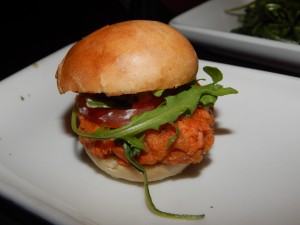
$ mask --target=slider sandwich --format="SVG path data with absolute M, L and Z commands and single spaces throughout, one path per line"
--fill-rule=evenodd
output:
M 192 164 L 200 163 L 204 155 L 212 146 L 214 142 L 214 104 L 219 96 L 238 93 L 235 89 L 229 87 L 225 88 L 218 83 L 222 80 L 222 74 L 216 67 L 202 67 L 213 82 L 202 85 L 201 80 L 197 80 L 198 66 L 198 57 L 191 43 L 176 29 L 166 24 L 157 21 L 139 20 L 131 20 L 103 27 L 86 36 L 72 46 L 58 67 L 56 74 L 58 91 L 62 94 L 69 91 L 76 93 L 75 104 L 72 115 L 72 129 L 78 136 L 80 142 L 95 165 L 110 176 L 136 182 L 144 182 L 146 193 L 151 200 L 148 188 L 148 182 L 160 180 L 179 174 L 188 166 Z M 151 203 L 153 211 L 166 215 L 170 215 L 160 211 Z

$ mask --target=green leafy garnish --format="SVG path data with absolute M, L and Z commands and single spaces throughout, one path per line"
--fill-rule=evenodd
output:
M 300 44 L 300 0 L 255 0 L 248 4 L 237 7 L 231 9 L 225 10 L 226 13 L 237 16 L 241 26 L 237 28 L 231 30 L 231 32 L 253 36 L 258 37 L 290 43 Z M 238 12 L 242 10 L 239 14 Z
M 165 90 L 156 90 L 158 91 L 154 91 L 153 94 L 154 96 L 158 97 L 162 96 L 162 95 L 164 91 Z
M 91 99 L 92 98 L 87 98 L 86 101 L 86 105 L 90 108 L 112 108 L 112 105 L 103 101 L 99 101 Z
M 203 68 L 204 71 L 208 74 L 209 74 L 213 82 L 213 84 L 215 84 L 219 82 L 223 79 L 223 75 L 218 68 L 214 67 L 211 67 L 207 66 Z
M 234 88 L 225 88 L 216 82 L 221 81 L 222 73 L 217 68 L 211 67 L 204 67 L 207 73 L 213 71 L 214 83 L 201 86 L 195 85 L 191 85 L 190 89 L 181 92 L 176 95 L 165 97 L 165 102 L 160 105 L 155 109 L 132 117 L 130 122 L 126 125 L 120 128 L 104 130 L 105 129 L 100 128 L 96 131 L 92 133 L 88 133 L 78 130 L 76 122 L 76 111 L 73 109 L 72 118 L 72 128 L 74 132 L 81 136 L 98 140 L 113 139 L 124 139 L 135 136 L 149 129 L 153 129 L 157 130 L 164 124 L 174 122 L 181 115 L 191 116 L 199 104 L 203 106 L 214 106 L 218 96 L 222 96 L 230 94 L 234 94 L 238 93 Z
M 180 132 L 179 128 L 175 123 L 171 123 L 171 125 L 175 128 L 176 132 L 174 136 L 172 136 L 170 140 L 168 142 L 167 146 L 168 148 L 175 142 L 178 137 Z
M 164 217 L 189 220 L 201 219 L 205 217 L 205 215 L 203 214 L 196 215 L 184 214 L 178 214 L 166 212 L 159 210 L 154 204 L 152 200 L 149 189 L 147 174 L 146 170 L 135 160 L 131 146 L 124 142 L 123 147 L 126 158 L 133 167 L 143 174 L 144 178 L 144 187 L 146 198 L 146 199 L 148 206 L 153 213 Z

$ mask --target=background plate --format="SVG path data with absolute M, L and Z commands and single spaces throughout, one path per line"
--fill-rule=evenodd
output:
M 185 12 L 172 19 L 169 24 L 180 30 L 184 34 L 192 41 L 205 46 L 216 52 L 261 64 L 270 66 L 293 72 L 299 73 L 300 67 L 300 46 L 295 44 L 289 44 L 271 40 L 243 35 L 231 33 L 230 30 L 236 28 L 240 25 L 236 17 L 225 13 L 224 11 L 231 8 L 243 5 L 251 1 L 251 0 L 210 0 Z
M 150 189 L 155 204 L 162 210 L 179 213 L 205 213 L 207 218 L 199 222 L 207 225 L 221 224 L 226 225 L 261 225 L 265 224 L 282 225 L 299 225 L 300 217 L 299 211 L 300 205 L 300 154 L 299 121 L 300 109 L 300 79 L 282 75 L 206 61 L 200 61 L 200 65 L 209 65 L 218 67 L 224 74 L 223 85 L 235 87 L 240 94 L 221 97 L 216 104 L 216 140 L 213 147 L 200 165 L 190 167 L 179 176 L 151 184 Z M 83 151 L 76 138 L 70 130 L 70 111 L 76 94 L 70 93 L 59 95 L 54 75 L 57 67 L 70 46 L 63 49 L 45 58 L 0 82 L 0 100 L 1 104 L 0 119 L 0 192 L 20 205 L 56 224 L 190 224 L 200 224 L 198 221 L 181 221 L 162 218 L 151 213 L 146 204 L 142 185 L 116 180 L 105 175 L 94 166 Z M 199 77 L 205 77 L 203 71 L 199 71 Z

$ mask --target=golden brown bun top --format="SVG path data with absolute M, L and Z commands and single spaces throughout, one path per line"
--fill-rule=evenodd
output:
M 106 26 L 88 35 L 74 45 L 72 47 L 58 67 L 56 74 L 58 88 L 60 93 L 71 91 L 79 93 L 104 93 L 109 96 L 116 96 L 124 94 L 132 94 L 140 92 L 172 88 L 180 86 L 195 79 L 198 69 L 198 59 L 196 53 L 191 44 L 181 33 L 174 28 L 161 22 L 144 20 L 133 20 Z

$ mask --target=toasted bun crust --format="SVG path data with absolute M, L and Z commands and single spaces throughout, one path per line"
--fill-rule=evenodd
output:
M 113 177 L 135 182 L 143 182 L 144 180 L 143 174 L 131 166 L 127 167 L 120 165 L 117 161 L 115 157 L 103 158 L 99 158 L 92 154 L 87 150 L 86 151 L 87 153 L 96 166 L 106 173 Z M 146 169 L 147 173 L 148 182 L 157 181 L 176 175 L 182 172 L 189 164 L 170 165 L 162 164 L 156 164 L 152 166 L 142 166 Z
M 108 96 L 116 96 L 124 94 L 134 94 L 140 92 L 171 88 L 180 86 L 195 79 L 198 69 L 198 59 L 196 53 L 191 44 L 181 33 L 174 28 L 161 22 L 144 20 L 132 20 L 106 26 L 94 32 L 77 42 L 69 51 L 58 67 L 56 74 L 58 88 L 60 93 L 71 91 L 79 93 L 104 93 Z

